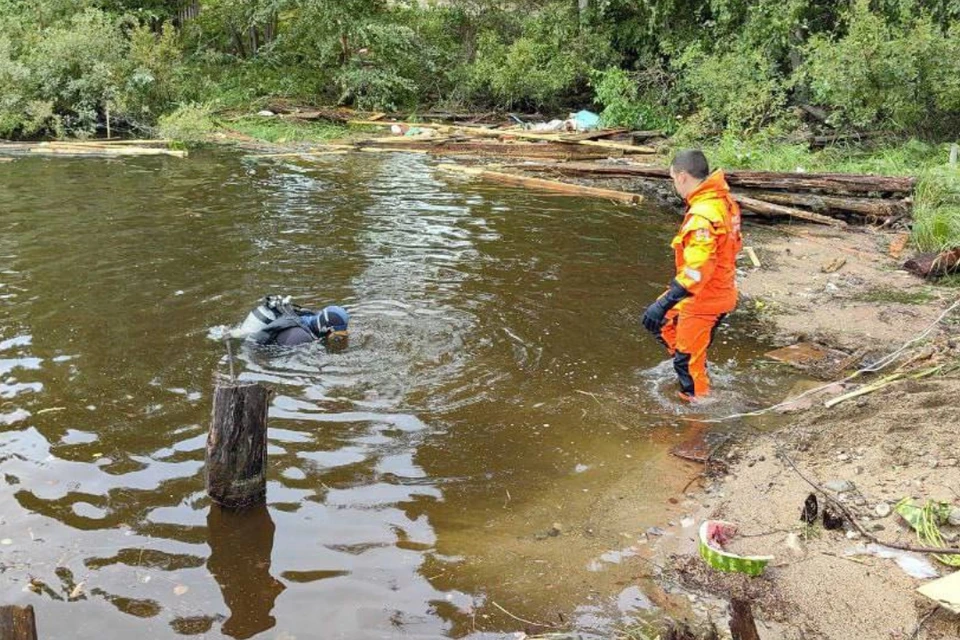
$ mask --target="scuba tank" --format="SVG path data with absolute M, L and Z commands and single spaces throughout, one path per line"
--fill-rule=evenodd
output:
M 251 310 L 241 325 L 230 331 L 230 336 L 234 338 L 245 338 L 263 329 L 284 314 L 291 304 L 291 296 L 266 296 L 257 307 Z

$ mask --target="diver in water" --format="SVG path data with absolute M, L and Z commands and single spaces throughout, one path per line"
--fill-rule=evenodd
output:
M 232 337 L 248 339 L 262 345 L 296 346 L 317 341 L 326 341 L 334 337 L 346 336 L 349 320 L 349 313 L 340 306 L 328 306 L 318 312 L 311 311 L 291 303 L 290 297 L 266 296 L 258 307 L 251 311 L 241 326 L 230 333 Z

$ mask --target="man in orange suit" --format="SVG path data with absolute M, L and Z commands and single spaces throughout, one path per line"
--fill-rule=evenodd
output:
M 740 209 L 732 197 L 722 171 L 710 172 L 706 157 L 699 149 L 678 152 L 671 165 L 670 174 L 676 190 L 686 203 L 686 211 L 680 230 L 671 242 L 675 255 L 676 274 L 667 291 L 648 307 L 643 316 L 643 325 L 667 346 L 680 382 L 680 397 L 687 402 L 710 395 L 710 383 L 706 368 L 707 350 L 722 319 L 736 307 L 738 295 L 736 284 L 736 258 L 742 246 Z

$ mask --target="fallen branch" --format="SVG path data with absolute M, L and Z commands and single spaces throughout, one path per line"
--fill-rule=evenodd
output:
M 777 455 L 786 462 L 801 479 L 825 497 L 828 501 L 839 509 L 844 516 L 859 533 L 872 542 L 893 549 L 918 553 L 939 555 L 944 554 L 960 554 L 960 549 L 956 548 L 918 547 L 901 543 L 883 541 L 865 529 L 855 518 L 845 505 L 835 498 L 826 489 L 803 474 L 791 458 L 783 450 L 778 450 Z
M 559 628 L 559 625 L 531 621 L 522 618 L 513 614 L 500 605 L 495 601 L 491 601 L 495 607 L 511 618 L 519 622 L 526 624 L 544 628 L 555 629 Z
M 627 204 L 639 204 L 644 199 L 640 195 L 631 193 L 583 186 L 552 180 L 543 179 L 491 171 L 473 167 L 466 167 L 458 165 L 440 165 L 439 169 L 453 173 L 459 173 L 505 184 L 547 190 L 574 196 L 580 196 L 593 197 L 620 202 Z
M 885 377 L 875 382 L 863 386 L 852 392 L 835 397 L 823 403 L 825 408 L 830 408 L 848 400 L 875 392 L 905 378 L 914 379 L 919 379 L 933 375 L 943 370 L 943 365 L 939 365 L 914 374 L 898 373 Z

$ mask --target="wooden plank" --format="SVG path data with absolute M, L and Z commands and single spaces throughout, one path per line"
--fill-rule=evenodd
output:
M 440 165 L 440 170 L 472 176 L 513 186 L 519 186 L 550 191 L 572 196 L 591 197 L 611 200 L 628 204 L 638 204 L 643 201 L 642 196 L 632 193 L 589 187 L 556 181 L 491 171 L 473 167 L 467 167 L 456 165 Z
M 873 218 L 887 218 L 893 216 L 908 214 L 909 209 L 907 203 L 899 199 L 892 199 L 834 196 L 830 195 L 806 193 L 780 192 L 765 190 L 741 190 L 737 192 L 748 196 L 777 204 L 807 207 L 816 212 L 833 211 L 850 212 Z

